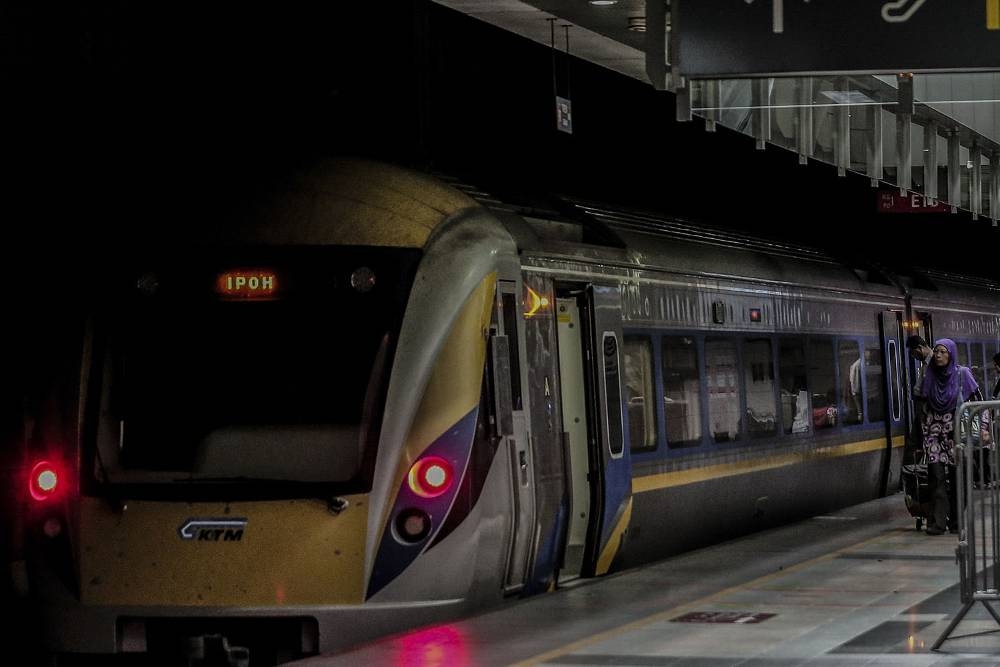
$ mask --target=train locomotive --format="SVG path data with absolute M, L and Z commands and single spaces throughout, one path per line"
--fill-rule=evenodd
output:
M 288 176 L 232 210 L 230 223 L 138 250 L 103 268 L 80 325 L 79 369 L 26 444 L 20 530 L 26 574 L 23 590 L 40 614 L 46 648 L 58 657 L 189 656 L 209 647 L 265 664 L 336 650 L 388 632 L 457 617 L 512 596 L 528 595 L 895 492 L 912 409 L 907 334 L 952 336 L 983 384 L 1000 338 L 1000 291 L 992 283 L 932 273 L 903 277 L 854 268 L 819 251 L 576 201 L 560 214 L 502 204 L 436 177 L 373 161 L 331 158 Z

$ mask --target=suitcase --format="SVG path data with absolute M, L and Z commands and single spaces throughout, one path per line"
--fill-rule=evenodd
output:
M 911 462 L 903 464 L 901 472 L 901 479 L 906 507 L 911 516 L 915 518 L 915 526 L 917 530 L 921 530 L 925 521 L 931 517 L 933 512 L 932 496 L 930 489 L 927 465 L 923 450 L 919 449 L 914 451 L 910 458 Z

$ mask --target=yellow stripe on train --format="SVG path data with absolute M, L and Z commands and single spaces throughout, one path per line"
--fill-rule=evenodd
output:
M 637 494 L 672 487 L 696 483 L 718 478 L 740 475 L 803 463 L 807 461 L 848 456 L 884 449 L 886 441 L 882 438 L 822 447 L 806 451 L 780 454 L 731 463 L 718 464 L 687 470 L 682 470 L 641 477 L 633 478 L 633 493 Z M 892 441 L 893 448 L 903 447 L 904 436 L 896 436 Z

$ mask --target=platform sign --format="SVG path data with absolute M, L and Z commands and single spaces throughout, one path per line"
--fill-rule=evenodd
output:
M 902 196 L 896 191 L 884 191 L 879 193 L 877 204 L 877 210 L 881 213 L 948 213 L 952 210 L 950 204 L 930 200 L 918 193 L 909 192 Z
M 880 73 L 1000 70 L 1000 0 L 674 0 L 672 7 L 675 65 L 681 74 L 694 78 L 811 75 L 826 73 Z

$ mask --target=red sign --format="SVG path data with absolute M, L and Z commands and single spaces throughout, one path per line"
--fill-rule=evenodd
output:
M 880 192 L 878 198 L 878 212 L 883 213 L 947 213 L 951 211 L 951 206 L 942 202 L 930 203 L 923 195 L 916 193 L 909 193 L 901 196 L 897 190 Z

